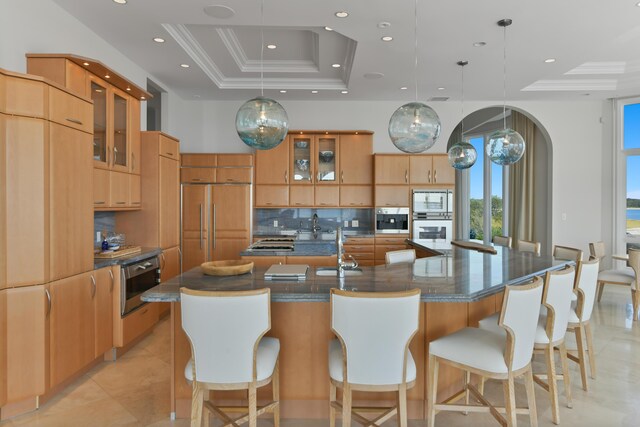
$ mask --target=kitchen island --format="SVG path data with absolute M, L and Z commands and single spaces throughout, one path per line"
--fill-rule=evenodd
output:
M 203 275 L 198 267 L 146 292 L 142 298 L 151 302 L 171 302 L 172 341 L 173 345 L 172 389 L 172 409 L 177 417 L 188 417 L 190 412 L 191 388 L 184 379 L 184 367 L 190 357 L 190 346 L 181 328 L 179 294 L 179 287 L 207 290 L 245 290 L 270 287 L 272 302 L 272 329 L 267 335 L 279 338 L 281 342 L 280 369 L 282 415 L 286 418 L 328 418 L 328 344 L 332 337 L 330 330 L 329 289 L 334 288 L 374 292 L 395 291 L 416 288 L 421 290 L 421 316 L 420 327 L 410 346 L 418 371 L 416 384 L 408 393 L 410 418 L 423 418 L 425 414 L 427 358 L 428 342 L 467 326 L 475 326 L 480 319 L 500 309 L 504 285 L 522 283 L 549 270 L 560 269 L 566 264 L 545 256 L 540 257 L 498 246 L 496 255 L 484 254 L 469 250 L 454 248 L 450 256 L 437 256 L 419 259 L 415 263 L 362 268 L 360 274 L 348 275 L 344 278 L 316 275 L 316 268 L 310 268 L 305 281 L 277 281 L 264 279 L 265 267 L 256 266 L 252 273 L 238 276 L 214 277 Z M 462 379 L 461 373 L 452 369 L 441 369 L 438 400 L 443 400 L 459 389 Z M 363 394 L 354 394 L 354 400 L 396 401 L 393 393 Z M 230 393 L 228 399 L 241 399 L 242 395 Z M 269 386 L 260 395 L 268 398 Z

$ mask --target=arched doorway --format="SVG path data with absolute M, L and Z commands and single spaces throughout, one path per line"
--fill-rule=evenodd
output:
M 456 237 L 463 239 L 479 239 L 489 243 L 495 234 L 512 235 L 510 229 L 514 230 L 521 226 L 523 221 L 530 227 L 529 234 L 531 239 L 542 243 L 542 253 L 551 253 L 552 237 L 552 163 L 553 151 L 549 134 L 539 121 L 528 112 L 516 107 L 507 107 L 505 116 L 501 105 L 479 109 L 464 117 L 464 138 L 477 148 L 478 159 L 473 167 L 466 171 L 456 173 Z M 509 219 L 514 222 L 514 215 L 521 213 L 511 200 L 519 197 L 521 193 L 510 193 L 510 187 L 514 181 L 509 178 L 510 167 L 501 167 L 490 162 L 484 154 L 484 144 L 492 132 L 503 128 L 506 116 L 506 127 L 514 128 L 512 121 L 516 120 L 519 126 L 524 122 L 533 127 L 528 128 L 527 155 L 531 155 L 531 169 L 527 176 L 531 184 L 528 191 L 526 216 L 515 226 L 510 226 Z M 457 124 L 449 139 L 447 149 L 461 139 L 461 123 Z M 514 209 L 518 211 L 509 216 L 509 211 Z

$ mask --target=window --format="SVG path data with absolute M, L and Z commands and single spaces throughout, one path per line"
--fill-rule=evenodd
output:
M 632 99 L 619 102 L 621 117 L 620 123 L 622 140 L 620 145 L 621 149 L 618 158 L 618 183 L 622 200 L 618 200 L 616 219 L 619 224 L 616 241 L 621 242 L 615 246 L 619 248 L 640 247 L 640 99 Z
M 473 167 L 469 168 L 470 178 L 470 192 L 469 196 L 470 210 L 470 217 L 469 238 L 483 240 L 484 238 L 484 157 L 484 139 L 481 135 L 480 137 L 470 138 L 469 143 L 473 145 L 477 153 L 477 160 Z

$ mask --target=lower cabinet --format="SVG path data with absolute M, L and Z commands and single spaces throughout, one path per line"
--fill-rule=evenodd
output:
M 160 257 L 161 275 L 161 284 L 180 274 L 180 250 L 179 245 L 171 248 L 163 250 L 163 251 Z M 159 305 L 159 317 L 170 311 L 170 303 L 153 303 Z
M 113 303 L 114 293 L 116 289 L 115 284 L 115 278 L 112 267 L 107 267 L 94 271 L 93 276 L 96 282 L 95 299 L 95 314 L 94 318 L 95 342 L 95 347 L 94 358 L 100 357 L 105 353 L 113 348 L 113 328 L 114 320 L 113 313 Z
M 405 241 L 410 235 L 396 235 L 392 237 L 385 235 L 376 235 L 375 238 L 374 265 L 384 265 L 386 262 L 385 256 L 387 252 L 392 251 L 398 250 L 402 250 L 407 248 Z
M 268 267 L 274 264 L 307 264 L 312 267 L 329 266 L 336 266 L 337 262 L 336 255 L 330 256 L 242 256 L 242 260 L 254 262 L 254 266 L 264 267 Z

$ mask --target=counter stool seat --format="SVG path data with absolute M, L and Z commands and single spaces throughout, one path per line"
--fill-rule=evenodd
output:
M 500 313 L 495 314 L 487 317 L 479 321 L 479 328 L 484 331 L 506 336 L 505 330 L 498 325 Z M 535 344 L 549 344 L 549 339 L 546 330 L 546 310 L 539 315 L 538 321 L 535 333 Z M 543 305 L 542 309 L 545 309 Z
M 612 282 L 630 285 L 635 281 L 635 274 L 632 268 L 626 266 L 626 268 L 615 270 L 604 270 L 598 273 L 598 281 L 603 282 Z

